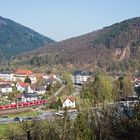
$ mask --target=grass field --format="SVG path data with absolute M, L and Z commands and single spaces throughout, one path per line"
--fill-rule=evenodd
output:
M 19 124 L 17 123 L 11 124 L 13 123 L 9 124 L 1 124 L 0 127 L 0 139 L 5 139 L 7 137 L 7 133 L 9 133 L 8 130 L 14 130 L 12 131 L 16 130 Z
M 1 113 L 0 117 L 4 116 L 8 116 L 8 118 L 14 118 L 18 116 L 19 117 L 31 116 L 35 116 L 41 114 L 41 112 L 35 110 L 27 109 L 28 110 L 19 111 L 21 110 L 12 112 Z
M 19 117 L 31 116 L 35 116 L 40 114 L 40 112 L 36 111 L 29 111 L 20 113 L 12 114 L 8 114 L 6 115 L 10 118 L 14 118 L 18 116 Z

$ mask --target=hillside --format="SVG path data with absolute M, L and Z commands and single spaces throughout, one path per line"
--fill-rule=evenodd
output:
M 113 70 L 137 69 L 139 68 L 140 52 L 140 17 L 136 17 L 110 26 L 104 28 L 100 30 L 96 31 L 77 37 L 76 37 L 56 43 L 43 48 L 41 48 L 37 51 L 34 51 L 30 53 L 28 53 L 18 57 L 18 59 L 24 60 L 24 63 L 33 65 L 35 66 L 47 64 L 52 65 L 60 64 L 66 67 L 69 63 L 73 66 L 89 67 L 94 69 L 97 68 L 101 68 L 108 71 Z
M 19 24 L 14 22 L 14 21 L 1 17 L 0 18 L 0 59 L 2 59 L 9 58 L 18 54 L 21 53 L 29 51 L 34 50 L 37 48 L 44 46 L 45 44 L 47 45 L 55 42 L 53 40 L 42 35 L 34 31 L 33 30 Z

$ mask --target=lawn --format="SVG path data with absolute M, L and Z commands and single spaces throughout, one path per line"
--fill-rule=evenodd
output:
M 36 111 L 26 111 L 28 112 L 24 112 L 13 114 L 14 113 L 10 114 L 8 114 L 6 115 L 10 118 L 14 118 L 18 116 L 19 117 L 32 116 L 36 116 L 40 114 L 40 112 Z
M 10 112 L 10 111 L 0 115 L 1 116 L 8 116 L 8 118 L 14 118 L 18 116 L 19 117 L 31 116 L 35 116 L 41 114 L 41 112 L 34 110 L 29 109 L 25 110 L 21 110 L 23 111 L 17 110 L 16 110 L 12 112 Z
M 8 130 L 15 130 L 18 126 L 20 124 L 16 123 L 12 124 L 13 123 L 9 124 L 1 124 L 0 127 L 0 139 L 5 139 L 6 135 L 7 137 Z

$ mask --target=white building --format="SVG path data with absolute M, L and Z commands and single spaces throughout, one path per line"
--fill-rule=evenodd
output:
M 24 92 L 30 93 L 34 93 L 34 89 L 32 89 L 30 84 L 22 82 L 17 82 L 16 86 L 17 90 L 21 92 L 21 93 Z
M 14 78 L 13 77 L 14 74 L 8 73 L 0 73 L 0 79 L 3 81 L 13 81 Z
M 64 102 L 63 103 L 63 107 L 69 107 L 67 108 L 71 107 L 69 108 L 75 108 L 76 106 L 76 98 L 73 96 L 69 96 L 71 97 L 66 98 Z
M 73 75 L 73 80 L 74 84 L 81 85 L 83 84 L 88 80 L 89 76 L 86 72 L 82 71 L 75 71 Z
M 26 93 L 21 96 L 17 97 L 19 101 L 26 102 L 37 101 L 38 99 L 38 97 L 36 93 Z
M 0 89 L 1 93 L 8 93 L 12 92 L 12 88 L 10 84 L 0 84 Z
M 17 70 L 15 74 L 13 76 L 13 81 L 20 81 L 24 82 L 25 78 L 29 77 L 31 81 L 32 84 L 37 82 L 37 78 L 36 77 L 32 72 L 31 70 Z

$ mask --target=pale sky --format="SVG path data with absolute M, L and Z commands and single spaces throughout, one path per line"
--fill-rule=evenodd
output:
M 140 16 L 140 0 L 0 0 L 0 16 L 11 19 L 38 32 L 55 40 L 58 41 L 66 39 L 77 36 L 100 29 L 104 27 L 133 17 L 137 17 Z

